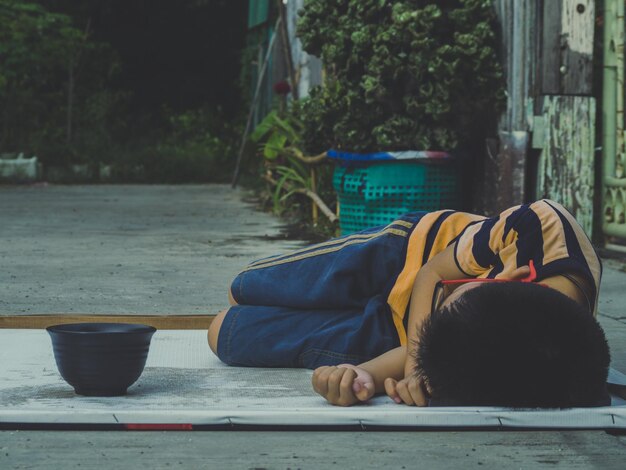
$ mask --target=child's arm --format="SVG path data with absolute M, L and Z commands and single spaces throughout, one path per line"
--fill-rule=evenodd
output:
M 418 342 L 418 332 L 422 323 L 430 313 L 432 298 L 436 283 L 442 279 L 455 279 L 468 277 L 458 269 L 454 260 L 454 248 L 451 246 L 435 256 L 418 272 L 412 291 L 408 323 L 408 347 L 401 346 L 358 366 L 346 365 L 320 367 L 313 372 L 312 381 L 314 390 L 335 405 L 347 406 L 370 399 L 375 393 L 385 392 L 398 403 L 425 405 L 427 400 L 422 385 L 414 376 L 415 363 L 413 351 Z
M 415 360 L 414 353 L 419 342 L 418 335 L 424 322 L 431 313 L 432 297 L 437 283 L 442 280 L 461 279 L 469 277 L 457 267 L 454 257 L 454 244 L 449 246 L 426 263 L 418 272 L 412 289 L 407 327 L 407 352 L 405 360 L 404 377 L 412 377 L 415 369 Z

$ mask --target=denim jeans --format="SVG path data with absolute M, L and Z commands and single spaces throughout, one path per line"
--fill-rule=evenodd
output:
M 308 247 L 287 254 L 274 256 L 252 263 L 237 276 L 231 286 L 231 292 L 239 305 L 230 308 L 221 327 L 218 342 L 218 355 L 222 361 L 230 365 L 265 367 L 300 367 L 311 368 L 342 363 L 361 363 L 400 345 L 398 335 L 393 323 L 387 297 L 405 263 L 407 241 L 412 229 L 425 212 L 409 213 L 386 226 L 377 227 Z

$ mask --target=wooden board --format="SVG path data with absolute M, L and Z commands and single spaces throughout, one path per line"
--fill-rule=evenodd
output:
M 75 323 L 95 322 L 118 323 L 130 323 L 150 325 L 158 329 L 173 330 L 207 329 L 216 315 L 138 315 L 76 314 L 46 314 L 44 315 L 8 315 L 0 316 L 0 329 L 43 329 L 53 325 Z
M 542 6 L 538 0 L 493 0 L 500 29 L 501 51 L 501 61 L 506 79 L 507 106 L 500 116 L 498 122 L 498 139 L 488 139 L 485 152 L 480 162 L 476 165 L 473 189 L 473 210 L 479 213 L 494 215 L 509 207 L 525 202 L 527 198 L 525 191 L 527 178 L 525 169 L 528 156 L 529 130 L 529 121 L 532 114 L 531 98 L 534 93 L 537 72 L 538 24 L 541 17 Z
M 542 29 L 540 94 L 571 95 L 592 95 L 593 55 L 593 47 L 595 12 L 595 5 L 593 0 L 544 0 L 543 7 L 543 25 Z
M 542 102 L 543 114 L 545 121 L 543 150 L 540 159 L 538 171 L 537 198 L 547 198 L 555 200 L 567 208 L 583 227 L 588 236 L 591 236 L 593 225 L 594 163 L 595 122 L 596 107 L 594 98 L 573 96 L 545 96 Z

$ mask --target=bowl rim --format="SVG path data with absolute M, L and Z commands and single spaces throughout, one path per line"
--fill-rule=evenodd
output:
M 76 323 L 65 323 L 47 326 L 46 329 L 49 333 L 56 333 L 82 335 L 100 335 L 105 334 L 109 335 L 116 334 L 124 335 L 129 334 L 138 334 L 153 333 L 158 330 L 154 327 L 149 325 L 137 323 L 95 322 L 80 322 Z M 129 327 L 127 331 L 96 331 L 80 330 L 81 327 L 87 327 L 92 328 L 95 327 L 117 326 L 116 327 L 122 326 Z

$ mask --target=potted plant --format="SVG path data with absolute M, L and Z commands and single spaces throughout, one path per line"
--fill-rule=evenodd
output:
M 303 125 L 302 145 L 309 153 L 318 153 L 329 148 L 342 152 L 373 153 L 410 150 L 454 152 L 469 147 L 495 125 L 499 107 L 505 101 L 501 70 L 496 53 L 495 18 L 490 0 L 404 0 L 306 0 L 298 26 L 298 34 L 306 51 L 321 58 L 325 68 L 325 84 L 312 90 L 310 96 L 297 104 L 296 112 Z M 344 217 L 345 206 L 342 196 L 347 178 L 359 172 L 353 185 L 364 188 L 375 164 L 359 169 L 338 167 L 334 175 Z M 453 165 L 425 166 L 408 179 L 423 180 L 419 184 L 440 180 L 444 174 L 457 178 L 459 173 Z M 394 217 L 384 201 L 369 201 L 373 212 L 380 212 L 381 208 Z M 407 176 L 412 164 L 405 161 L 392 174 Z M 407 201 L 401 201 L 398 210 L 437 209 L 425 206 L 407 207 Z M 372 222 L 365 217 L 362 224 L 368 225 Z M 391 180 L 388 186 L 397 186 Z M 399 195 L 390 198 L 397 201 Z

